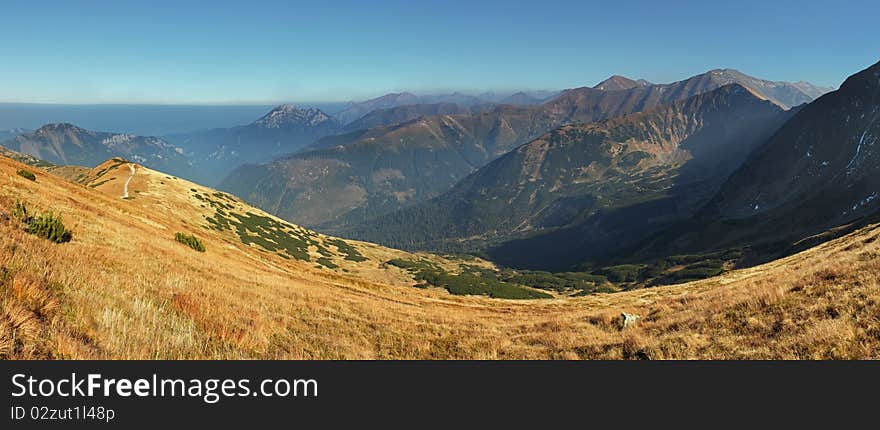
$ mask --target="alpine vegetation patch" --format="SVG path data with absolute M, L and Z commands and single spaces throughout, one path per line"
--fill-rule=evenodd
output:
M 202 241 L 193 235 L 177 232 L 175 235 L 175 240 L 199 252 L 205 252 L 206 249 Z
M 17 172 L 18 175 L 31 181 L 36 181 L 36 177 L 34 173 L 30 171 L 23 169 L 19 169 Z

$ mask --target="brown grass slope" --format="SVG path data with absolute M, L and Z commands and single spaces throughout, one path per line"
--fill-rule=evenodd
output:
M 350 242 L 369 260 L 356 263 L 333 256 L 340 270 L 318 269 L 314 263 L 287 259 L 237 241 L 231 232 L 203 229 L 198 216 L 209 212 L 189 189 L 205 194 L 214 191 L 139 167 L 130 185 L 131 200 L 120 199 L 123 180 L 130 174 L 127 164 L 112 161 L 98 168 L 117 165 L 101 176 L 116 178 L 97 186 L 75 184 L 38 170 L 35 183 L 14 174 L 23 164 L 0 156 L 0 211 L 7 213 L 18 198 L 36 210 L 60 213 L 73 233 L 72 242 L 58 245 L 26 233 L 12 220 L 0 221 L 0 358 L 153 359 L 229 358 L 344 359 L 455 358 L 501 359 L 524 358 L 878 358 L 880 349 L 880 228 L 874 225 L 791 257 L 705 281 L 631 292 L 531 301 L 514 301 L 454 296 L 441 291 L 410 288 L 406 275 L 382 266 L 382 261 L 407 254 L 369 244 Z M 176 231 L 198 235 L 208 247 L 205 253 L 196 252 L 172 240 Z M 622 310 L 643 316 L 636 325 L 620 331 L 615 322 Z M 235 210 L 250 210 L 237 201 Z

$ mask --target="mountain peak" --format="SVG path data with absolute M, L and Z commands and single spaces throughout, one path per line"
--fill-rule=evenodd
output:
M 292 104 L 282 104 L 273 109 L 274 110 L 287 112 L 291 112 L 299 110 L 300 109 L 296 106 Z
M 606 91 L 613 91 L 630 89 L 638 87 L 643 87 L 652 85 L 652 83 L 643 79 L 634 80 L 624 76 L 618 75 L 613 75 L 592 88 L 599 90 Z
M 73 132 L 75 133 L 86 132 L 86 130 L 79 127 L 70 123 L 50 123 L 44 125 L 34 132 L 38 134 L 57 133 Z
M 283 104 L 274 108 L 264 116 L 257 120 L 254 124 L 262 128 L 280 128 L 290 126 L 315 126 L 329 121 L 333 121 L 329 116 L 319 109 L 315 108 L 309 108 L 303 109 L 291 104 Z
M 756 78 L 746 74 L 736 69 L 728 68 L 717 68 L 680 82 L 697 86 L 718 87 L 733 83 L 739 84 L 757 95 L 774 103 L 785 109 L 791 108 L 813 100 L 832 89 L 819 87 L 807 83 L 794 83 L 782 81 L 773 81 Z
M 743 74 L 743 73 L 736 69 L 730 68 L 717 68 L 709 71 L 708 73 L 717 74 Z

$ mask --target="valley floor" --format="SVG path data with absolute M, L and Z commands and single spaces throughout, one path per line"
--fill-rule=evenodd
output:
M 16 198 L 26 198 L 33 207 L 58 211 L 74 232 L 73 241 L 59 245 L 26 233 L 12 219 L 0 220 L 0 359 L 248 359 L 770 359 L 880 358 L 880 226 L 873 225 L 801 253 L 757 267 L 730 272 L 715 278 L 679 285 L 623 292 L 538 300 L 507 300 L 470 296 L 453 296 L 444 291 L 409 287 L 403 277 L 382 269 L 382 261 L 395 257 L 392 250 L 359 243 L 360 249 L 370 260 L 347 272 L 332 271 L 255 253 L 213 237 L 207 237 L 208 253 L 197 253 L 167 238 L 187 222 L 171 209 L 154 204 L 143 206 L 150 196 L 140 172 L 132 179 L 132 200 L 120 200 L 121 181 L 105 193 L 39 171 L 35 183 L 14 175 L 21 165 L 5 159 L 0 166 L 0 212 L 8 213 Z M 621 330 L 618 323 L 622 311 L 642 316 L 635 324 Z

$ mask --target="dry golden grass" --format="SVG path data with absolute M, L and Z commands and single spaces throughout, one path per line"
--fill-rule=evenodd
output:
M 131 200 L 119 199 L 129 170 L 124 164 L 109 174 L 118 178 L 95 188 L 75 184 L 38 170 L 36 183 L 16 176 L 19 163 L 0 157 L 0 212 L 7 212 L 17 198 L 38 210 L 59 211 L 74 234 L 71 243 L 57 245 L 23 232 L 14 221 L 0 221 L 0 358 L 152 359 L 237 358 L 301 359 L 400 359 L 404 358 L 549 359 L 783 358 L 788 359 L 873 358 L 880 356 L 880 228 L 874 225 L 791 257 L 699 282 L 620 293 L 526 301 L 453 296 L 442 291 L 415 289 L 405 273 L 382 263 L 408 254 L 375 245 L 353 242 L 369 260 L 359 263 L 335 259 L 341 270 L 318 269 L 313 262 L 291 261 L 241 244 L 234 234 L 204 230 L 201 220 L 206 212 L 188 189 L 209 190 L 141 167 L 130 184 Z M 208 251 L 200 254 L 174 241 L 175 231 L 197 234 L 205 243 Z M 621 331 L 617 320 L 622 311 L 642 315 L 635 325 Z

